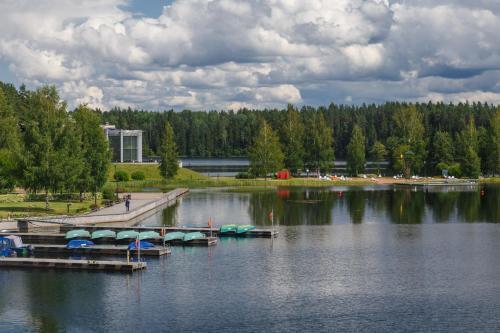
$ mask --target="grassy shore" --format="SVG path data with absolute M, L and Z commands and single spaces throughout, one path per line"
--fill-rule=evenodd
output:
M 104 186 L 128 192 L 153 191 L 165 191 L 174 188 L 181 187 L 196 188 L 219 187 L 264 187 L 287 186 L 298 186 L 321 187 L 339 185 L 347 186 L 350 185 L 369 185 L 374 183 L 370 180 L 359 178 L 348 180 L 328 181 L 320 180 L 316 178 L 294 178 L 286 180 L 268 179 L 261 178 L 255 179 L 237 179 L 234 177 L 209 177 L 188 169 L 183 168 L 179 169 L 177 174 L 172 180 L 164 181 L 160 175 L 157 164 L 115 164 L 110 169 L 108 176 L 108 183 Z M 115 182 L 113 178 L 115 167 L 117 171 L 125 171 L 130 174 L 136 171 L 141 171 L 146 175 L 146 179 L 141 181 Z
M 408 182 L 404 179 L 394 179 L 389 177 L 379 178 L 374 180 L 365 178 L 350 178 L 347 180 L 339 180 L 327 181 L 314 178 L 293 178 L 288 180 L 266 179 L 261 178 L 255 179 L 237 179 L 234 177 L 209 177 L 188 169 L 182 168 L 178 170 L 178 174 L 172 180 L 164 181 L 160 175 L 157 164 L 114 164 L 110 169 L 108 173 L 108 182 L 105 186 L 122 191 L 130 192 L 153 191 L 165 191 L 179 187 L 197 188 L 220 187 L 239 187 L 243 188 L 254 187 L 274 187 L 278 186 L 303 187 L 355 186 L 372 185 L 389 185 L 402 182 Z M 130 174 L 136 171 L 141 171 L 145 174 L 146 179 L 142 181 L 114 182 L 113 177 L 114 169 L 124 171 Z M 500 182 L 500 178 L 485 178 L 480 180 L 483 183 L 496 183 Z M 428 179 L 420 179 L 419 182 L 433 181 Z
M 77 201 L 50 201 L 49 206 L 49 210 L 45 210 L 45 201 L 27 201 L 25 194 L 2 194 L 0 197 L 0 219 L 14 218 L 30 216 L 62 215 L 70 215 L 81 214 L 90 211 L 90 206 L 95 202 L 92 200 L 85 200 L 81 202 Z M 67 206 L 68 208 L 68 203 L 71 203 L 68 214 Z

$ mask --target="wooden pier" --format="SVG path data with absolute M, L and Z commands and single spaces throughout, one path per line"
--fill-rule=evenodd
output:
M 8 257 L 4 258 L 0 258 L 0 267 L 30 268 L 45 269 L 62 269 L 79 270 L 102 271 L 109 271 L 131 273 L 135 271 L 141 270 L 147 267 L 146 263 L 142 262 L 109 261 L 82 260 L 60 259 L 30 258 L 12 258 Z
M 43 244 L 32 245 L 35 256 L 36 255 L 44 255 L 61 254 L 65 255 L 76 254 L 101 255 L 115 255 L 126 256 L 128 250 L 127 246 L 98 245 L 73 249 L 68 249 L 65 245 Z M 171 250 L 167 247 L 158 246 L 154 248 L 144 249 L 140 251 L 141 256 L 147 256 L 158 257 L 171 254 Z M 130 255 L 137 255 L 137 250 L 131 250 Z

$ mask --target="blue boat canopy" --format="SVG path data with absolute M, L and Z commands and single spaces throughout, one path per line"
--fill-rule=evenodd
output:
M 92 241 L 86 240 L 72 240 L 65 246 L 69 249 L 75 249 L 89 247 L 95 245 Z
M 0 237 L 0 256 L 7 256 L 5 257 L 12 255 L 14 251 L 13 249 L 14 247 L 13 241 L 11 239 L 4 237 Z
M 139 248 L 142 249 L 147 249 L 152 248 L 155 246 L 151 243 L 146 241 L 141 240 L 139 243 Z M 133 242 L 132 242 L 128 245 L 128 249 L 131 250 L 136 250 L 138 249 L 137 242 L 135 241 Z

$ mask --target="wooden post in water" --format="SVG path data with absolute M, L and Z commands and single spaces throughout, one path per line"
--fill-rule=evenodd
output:
M 274 235 L 274 208 L 272 208 L 272 210 L 270 214 L 272 225 L 272 232 Z M 271 238 L 273 238 L 272 236 Z
M 137 236 L 137 242 L 136 244 L 138 256 L 138 262 L 140 262 L 140 249 L 141 247 L 139 233 Z
M 210 230 L 210 237 L 212 237 L 212 219 L 210 215 L 208 222 L 208 226 Z

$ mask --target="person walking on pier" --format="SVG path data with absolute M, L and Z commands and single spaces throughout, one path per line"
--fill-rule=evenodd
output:
M 128 212 L 130 208 L 130 201 L 128 196 L 126 196 L 125 203 L 126 211 Z

